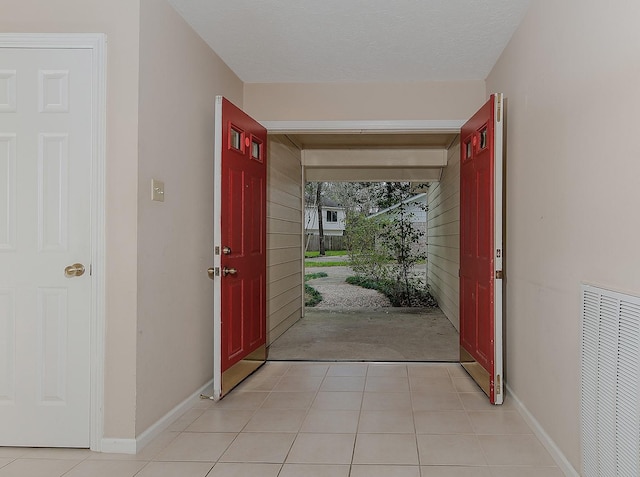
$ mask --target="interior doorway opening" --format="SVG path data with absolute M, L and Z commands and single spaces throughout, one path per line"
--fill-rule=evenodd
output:
M 346 182 L 321 182 L 305 183 L 304 234 L 305 279 L 306 296 L 305 300 L 306 308 L 338 309 L 347 308 L 430 307 L 437 306 L 427 287 L 427 184 L 416 184 L 408 182 Z
M 444 358 L 408 353 L 408 346 L 413 338 L 423 350 L 429 348 L 429 338 L 412 330 L 407 322 L 417 319 L 435 319 L 421 311 L 407 309 L 397 310 L 392 307 L 375 307 L 374 311 L 365 310 L 363 322 L 370 328 L 360 327 L 352 323 L 342 330 L 339 325 L 346 325 L 344 318 L 354 314 L 354 310 L 343 311 L 301 308 L 298 317 L 270 336 L 270 359 L 385 361 L 458 361 L 457 310 L 453 310 L 457 291 L 455 281 L 457 277 L 456 252 L 459 233 L 456 229 L 457 213 L 455 209 L 455 189 L 458 148 L 458 129 L 448 124 L 448 130 L 426 131 L 381 132 L 349 131 L 322 133 L 308 131 L 273 135 L 271 139 L 287 144 L 288 151 L 297 150 L 300 162 L 300 186 L 306 181 L 339 181 L 343 182 L 402 181 L 414 184 L 431 183 L 431 192 L 416 192 L 431 195 L 437 206 L 428 213 L 433 216 L 433 225 L 427 232 L 428 240 L 434 239 L 433 250 L 429 253 L 434 261 L 431 273 L 426 270 L 432 262 L 428 259 L 424 265 L 425 281 L 436 288 L 439 304 L 442 300 L 445 306 L 437 310 L 441 319 L 456 334 L 450 346 L 450 356 Z M 304 251 L 308 248 L 303 219 L 299 223 L 300 245 L 300 302 L 303 298 L 304 276 L 317 271 L 305 266 Z M 281 347 L 292 333 L 307 334 L 305 339 L 297 344 L 295 353 L 281 354 Z M 375 332 L 374 322 L 386 319 L 391 325 Z M 307 201 L 301 192 L 301 215 Z M 368 343 L 360 343 L 353 337 L 371 339 Z M 401 312 L 393 316 L 395 321 L 389 320 L 391 310 Z M 308 333 L 313 326 L 320 334 Z M 342 292 L 346 284 L 337 283 Z M 317 349 L 327 351 L 322 355 L 316 353 Z M 390 353 L 380 353 L 387 346 Z M 270 243 L 275 247 L 275 235 Z

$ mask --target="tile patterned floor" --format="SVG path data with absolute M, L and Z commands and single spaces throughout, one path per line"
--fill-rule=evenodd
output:
M 219 403 L 203 400 L 185 413 L 138 455 L 99 454 L 87 450 L 0 448 L 0 477 L 250 477 L 563 477 L 553 460 L 509 401 L 499 408 L 489 405 L 483 394 L 457 365 L 441 364 L 295 363 L 270 362 Z

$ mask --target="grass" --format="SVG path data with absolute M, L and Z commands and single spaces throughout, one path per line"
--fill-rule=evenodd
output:
M 322 301 L 322 294 L 317 290 L 310 285 L 305 284 L 304 285 L 304 306 L 315 306 Z M 315 278 L 323 278 L 329 275 L 324 272 L 319 272 L 317 273 L 307 273 L 304 277 L 304 282 L 311 280 Z
M 327 262 L 309 261 L 305 261 L 305 266 L 308 267 L 328 267 L 345 266 L 349 266 L 351 262 L 345 261 L 333 261 Z
M 325 256 L 344 256 L 348 254 L 349 253 L 345 250 L 340 250 L 336 251 L 327 251 L 325 252 Z M 309 251 L 305 252 L 305 258 L 315 258 L 319 256 L 319 251 Z
M 309 285 L 305 284 L 305 306 L 309 307 L 313 307 L 322 301 L 322 295 L 314 288 Z
M 309 307 L 313 307 L 322 301 L 322 295 L 316 289 L 309 285 L 305 284 L 305 306 Z M 318 273 L 305 274 L 304 281 L 312 280 L 313 279 L 327 277 L 327 273 L 323 272 L 316 272 Z

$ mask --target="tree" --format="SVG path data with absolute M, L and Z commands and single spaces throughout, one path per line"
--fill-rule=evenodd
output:
M 401 301 L 406 302 L 409 306 L 413 306 L 414 300 L 414 290 L 422 288 L 425 283 L 413 271 L 416 264 L 427 258 L 425 250 L 417 245 L 426 232 L 416 228 L 412 219 L 414 214 L 408 210 L 408 205 L 403 201 L 395 211 L 394 218 L 381 230 L 380 241 L 382 245 L 395 260 L 390 263 L 388 267 L 391 275 L 401 296 Z M 426 206 L 420 205 L 426 210 Z
M 377 194 L 377 204 L 380 209 L 384 209 L 395 205 L 412 196 L 411 187 L 411 182 L 383 182 L 378 189 Z
M 323 192 L 326 196 L 342 206 L 347 214 L 351 212 L 361 212 L 367 214 L 378 208 L 377 204 L 378 196 L 377 190 L 379 187 L 379 183 L 359 182 L 329 182 L 325 184 Z
M 325 256 L 326 254 L 325 250 L 324 235 L 323 223 L 322 198 L 322 188 L 323 182 L 318 182 L 316 192 L 316 200 L 318 215 L 319 239 L 319 256 Z
M 356 274 L 372 280 L 386 277 L 387 273 L 385 264 L 389 261 L 389 257 L 385 249 L 381 247 L 378 238 L 386 224 L 384 220 L 369 219 L 367 215 L 361 212 L 352 211 L 347 213 L 346 217 L 347 243 L 350 265 Z
M 413 306 L 432 299 L 426 290 L 424 281 L 412 271 L 416 264 L 426 258 L 426 252 L 417 245 L 426 232 L 417 229 L 412 219 L 413 215 L 407 204 L 402 203 L 391 213 L 376 217 L 367 217 L 362 214 L 355 213 L 348 216 L 349 255 L 352 267 L 358 276 L 377 282 L 382 285 L 387 295 L 396 306 Z

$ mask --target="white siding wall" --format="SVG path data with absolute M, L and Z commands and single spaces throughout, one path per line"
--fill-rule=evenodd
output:
M 303 213 L 302 209 L 301 160 L 301 152 L 285 136 L 269 136 L 268 148 L 269 154 L 269 166 L 267 192 L 267 343 L 271 343 L 302 316 L 302 272 L 303 268 L 302 257 L 302 227 Z
M 458 278 L 459 260 L 459 245 L 460 223 L 459 217 L 460 191 L 460 150 L 459 139 L 448 150 L 448 165 L 444 169 L 440 182 L 434 183 L 429 187 L 428 200 L 429 205 L 427 231 L 428 239 L 428 281 L 433 295 L 442 310 L 455 327 L 459 330 L 459 282 Z
M 341 208 L 323 207 L 323 230 L 326 235 L 343 235 L 345 227 L 345 211 Z M 311 234 L 318 235 L 319 233 L 318 212 L 316 207 L 305 207 L 305 218 L 304 220 L 305 232 Z M 327 211 L 329 210 L 337 212 L 337 222 L 327 222 Z

